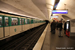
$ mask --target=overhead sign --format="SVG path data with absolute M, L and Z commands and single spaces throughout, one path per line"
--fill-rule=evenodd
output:
M 51 18 L 58 18 L 58 16 L 51 16 Z
M 52 14 L 68 14 L 68 10 L 54 10 L 53 9 Z

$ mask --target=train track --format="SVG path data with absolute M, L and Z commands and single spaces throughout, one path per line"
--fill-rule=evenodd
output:
M 43 31 L 46 26 L 46 24 L 43 25 L 39 27 L 38 26 L 36 30 L 35 28 L 26 32 L 24 32 L 25 34 L 21 37 L 15 40 L 13 40 L 13 41 L 6 44 L 0 47 L 0 50 L 32 50 L 32 49 L 36 43 Z

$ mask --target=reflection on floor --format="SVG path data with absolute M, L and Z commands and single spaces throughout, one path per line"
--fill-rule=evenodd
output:
M 75 37 L 72 37 L 68 38 L 63 32 L 62 30 L 62 36 L 64 37 L 59 37 L 58 34 L 59 36 L 57 29 L 55 34 L 51 34 L 50 37 L 51 38 L 50 41 L 50 50 L 75 50 Z

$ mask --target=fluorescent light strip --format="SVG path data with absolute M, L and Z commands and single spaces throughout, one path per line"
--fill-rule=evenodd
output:
M 67 10 L 54 10 L 51 12 L 67 12 Z

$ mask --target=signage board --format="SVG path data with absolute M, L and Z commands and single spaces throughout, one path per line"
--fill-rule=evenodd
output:
M 51 16 L 51 18 L 58 18 L 58 16 Z
M 53 9 L 52 14 L 68 14 L 68 10 L 54 10 Z

